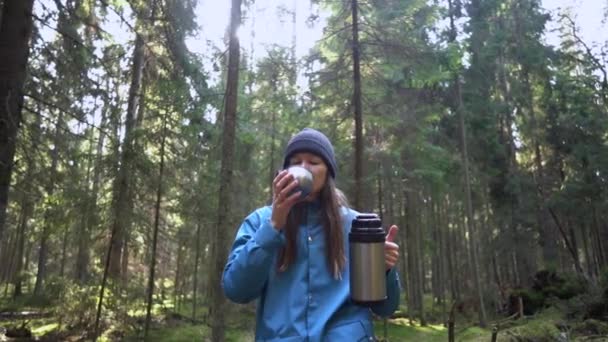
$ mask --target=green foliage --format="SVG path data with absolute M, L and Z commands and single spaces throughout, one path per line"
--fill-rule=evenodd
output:
M 524 314 L 529 315 L 535 314 L 553 303 L 555 299 L 564 300 L 568 300 L 586 293 L 588 289 L 588 285 L 586 281 L 575 275 L 569 274 L 559 274 L 551 270 L 544 270 L 538 272 L 533 279 L 533 285 L 529 288 L 516 289 L 509 294 L 509 313 L 512 314 L 516 313 L 518 309 L 517 298 L 519 297 L 523 298 Z
M 572 331 L 577 334 L 585 336 L 585 335 L 590 336 L 588 335 L 595 336 L 593 335 L 600 336 L 608 336 L 608 322 L 594 319 L 588 319 L 580 323 L 576 324 L 572 327 Z
M 445 341 L 447 338 L 447 329 L 440 325 L 436 325 L 420 326 L 418 321 L 412 326 L 406 318 L 390 319 L 387 329 L 387 341 L 438 341 Z M 374 328 L 377 339 L 378 338 L 384 339 L 384 325 L 382 321 L 374 321 Z
M 47 287 L 47 295 L 52 298 L 55 305 L 56 315 L 60 323 L 72 328 L 80 328 L 89 329 L 93 324 L 97 307 L 99 290 L 96 286 L 79 286 L 72 281 L 64 278 L 52 278 Z
M 548 321 L 544 321 L 540 319 L 536 319 L 527 322 L 523 325 L 513 328 L 507 330 L 501 334 L 502 336 L 507 335 L 506 339 L 500 339 L 507 341 L 514 337 L 519 341 L 534 342 L 545 342 L 556 341 L 560 335 L 560 330 L 555 326 L 554 322 Z

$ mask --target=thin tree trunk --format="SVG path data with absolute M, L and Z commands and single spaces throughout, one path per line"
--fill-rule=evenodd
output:
M 2 245 L 8 205 L 8 198 L 18 131 L 22 119 L 23 91 L 24 82 L 26 75 L 26 67 L 29 55 L 29 43 L 33 25 L 31 16 L 33 5 L 33 0 L 5 0 L 1 9 L 0 34 L 0 104 L 0 153 L 0 249 Z
M 22 283 L 24 275 L 23 268 L 23 261 L 25 250 L 25 245 L 27 229 L 27 222 L 33 212 L 33 204 L 28 196 L 24 196 L 22 204 L 23 212 L 18 229 L 18 235 L 16 248 L 17 248 L 16 262 L 15 271 L 13 277 L 13 283 L 14 287 L 13 298 L 16 298 L 22 295 Z
M 196 320 L 197 296 L 198 284 L 198 272 L 200 256 L 200 252 L 201 246 L 200 247 L 201 223 L 197 223 L 196 235 L 195 246 L 195 258 L 194 262 L 193 283 L 193 290 L 192 313 L 192 323 Z
M 461 150 L 461 156 L 464 173 L 464 190 L 466 210 L 466 220 L 465 227 L 467 228 L 469 245 L 472 255 L 472 267 L 475 287 L 479 310 L 479 323 L 481 327 L 485 327 L 487 321 L 483 296 L 477 249 L 477 239 L 472 205 L 470 177 L 469 172 L 469 163 L 465 117 L 462 101 L 462 94 L 459 75 L 458 72 L 454 78 L 455 94 L 457 103 L 456 108 L 459 119 Z M 456 37 L 456 32 L 454 13 L 452 0 L 449 0 L 451 35 L 450 34 L 451 41 L 455 41 Z
M 181 246 L 184 241 L 178 241 L 177 251 L 176 266 L 174 285 L 174 295 L 173 293 L 174 301 L 174 307 L 176 312 L 180 311 L 179 301 L 178 299 L 181 294 L 181 290 L 179 285 L 180 283 L 180 279 L 182 271 L 182 266 L 183 250 Z
M 211 321 L 211 340 L 221 342 L 225 341 L 225 299 L 221 285 L 221 279 L 224 266 L 227 259 L 228 235 L 226 227 L 230 226 L 230 216 L 234 158 L 235 150 L 235 135 L 237 115 L 238 85 L 240 50 L 237 32 L 241 22 L 241 0 L 232 0 L 230 27 L 229 56 L 224 107 L 223 129 L 221 153 L 220 184 L 219 189 L 217 225 L 213 231 L 214 235 L 212 239 L 212 254 L 210 260 L 211 265 L 209 279 L 211 305 L 210 309 Z
M 351 0 L 352 20 L 352 33 L 353 39 L 352 43 L 353 61 L 353 89 L 354 87 L 353 99 L 355 130 L 354 152 L 355 156 L 354 171 L 355 184 L 354 209 L 363 210 L 363 146 L 362 111 L 360 61 L 359 31 L 358 24 L 358 0 Z
M 586 224 L 583 221 L 580 226 L 580 234 L 583 245 L 583 251 L 585 259 L 585 263 L 587 268 L 587 273 L 588 277 L 592 278 L 595 276 L 594 271 L 594 262 L 592 254 L 588 245 L 588 236 Z
M 145 66 L 145 47 L 143 38 L 140 34 L 136 34 L 135 46 L 133 53 L 133 60 L 130 89 L 125 121 L 124 138 L 122 151 L 120 157 L 120 164 L 117 177 L 115 183 L 112 216 L 112 231 L 115 238 L 109 242 L 114 245 L 110 248 L 110 268 L 109 273 L 111 277 L 116 279 L 120 278 L 122 269 L 121 259 L 125 233 L 130 230 L 131 222 L 132 200 L 132 184 L 130 178 L 133 171 L 134 150 L 135 140 L 134 133 L 137 126 L 137 119 L 136 115 L 139 104 L 142 97 L 141 91 L 142 77 Z
M 409 320 L 409 324 L 413 326 L 413 321 L 415 314 L 415 298 L 414 294 L 415 282 L 415 274 L 413 270 L 412 254 L 414 249 L 412 248 L 413 240 L 413 236 L 411 232 L 411 211 L 409 207 L 409 198 L 407 190 L 403 190 L 403 203 L 402 207 L 403 213 L 401 216 L 404 220 L 402 225 L 404 233 L 405 248 L 402 254 L 403 267 L 405 271 L 404 274 L 408 279 L 405 281 L 407 298 L 407 313 Z
M 104 294 L 107 283 L 108 274 L 117 279 L 120 275 L 121 265 L 120 260 L 122 248 L 117 241 L 122 241 L 123 229 L 126 229 L 129 220 L 127 211 L 131 206 L 128 202 L 130 198 L 129 180 L 130 170 L 130 165 L 132 162 L 133 135 L 134 125 L 137 119 L 134 116 L 139 99 L 142 74 L 143 74 L 145 54 L 143 37 L 136 35 L 135 45 L 133 55 L 133 63 L 129 96 L 125 127 L 125 136 L 122 153 L 120 157 L 121 162 L 118 168 L 118 175 L 114 186 L 113 213 L 113 220 L 108 247 L 98 302 L 94 332 L 94 342 L 99 335 L 99 325 L 103 303 Z M 118 125 L 115 130 L 118 134 Z
M 122 245 L 123 249 L 122 248 L 121 263 L 121 270 L 120 274 L 121 282 L 123 289 L 126 289 L 128 284 L 128 269 L 130 254 L 130 248 L 129 243 L 131 234 L 130 229 L 129 231 L 125 231 Z
M 48 251 L 48 242 L 51 233 L 52 215 L 52 211 L 57 209 L 48 205 L 44 212 L 43 227 L 40 240 L 38 258 L 38 266 L 34 291 L 34 295 L 40 295 L 43 290 L 44 282 L 46 278 Z M 63 124 L 63 112 L 59 112 L 56 124 L 53 141 L 54 142 L 54 146 L 51 152 L 51 165 L 49 171 L 49 175 L 46 186 L 45 185 L 46 196 L 52 197 L 55 191 L 59 153 L 58 153 L 61 135 L 60 128 Z
M 63 278 L 65 270 L 65 266 L 67 253 L 67 248 L 69 233 L 69 229 L 66 225 L 64 232 L 62 240 L 61 256 L 60 271 L 59 276 Z
M 168 113 L 165 113 L 163 117 L 162 140 L 160 150 L 160 160 L 158 181 L 156 197 L 154 223 L 154 227 L 152 245 L 152 254 L 151 259 L 147 293 L 147 304 L 146 317 L 144 331 L 144 341 L 148 340 L 148 336 L 151 319 L 151 312 L 153 299 L 156 264 L 156 258 L 158 238 L 160 218 L 160 209 L 162 198 L 165 161 L 165 148 L 167 132 L 166 130 Z
M 89 190 L 89 184 L 92 178 L 92 186 L 90 191 L 90 195 L 86 198 L 86 203 L 84 212 L 82 216 L 82 226 L 78 238 L 78 245 L 74 277 L 79 284 L 85 284 L 88 280 L 88 270 L 90 258 L 90 239 L 92 228 L 96 226 L 98 222 L 97 201 L 101 178 L 103 150 L 105 139 L 105 135 L 100 130 L 97 143 L 94 162 L 93 159 L 93 144 L 91 144 L 90 155 L 85 187 Z M 104 129 L 106 125 L 108 105 L 105 105 L 103 109 L 99 128 Z M 91 169 L 93 169 L 93 174 L 91 177 Z
M 598 265 L 601 271 L 608 265 L 608 257 L 606 254 L 606 250 L 603 244 L 607 241 L 602 238 L 600 231 L 600 221 L 597 213 L 596 206 L 593 202 L 591 205 L 592 215 L 592 224 L 593 238 L 597 246 L 598 256 Z
M 446 244 L 447 252 L 447 270 L 449 279 L 451 298 L 452 302 L 460 300 L 460 297 L 458 289 L 458 283 L 456 277 L 455 267 L 454 264 L 456 259 L 457 261 L 456 254 L 454 244 L 453 234 L 451 232 L 450 225 L 449 204 L 447 198 L 442 201 L 443 213 L 445 225 Z
M 422 233 L 422 213 L 423 211 L 421 207 L 420 194 L 415 192 L 413 198 L 414 213 L 416 213 L 413 218 L 414 222 L 413 228 L 415 232 L 414 244 L 415 252 L 415 256 L 414 263 L 417 276 L 416 291 L 415 295 L 416 299 L 418 312 L 421 326 L 426 326 L 424 302 L 424 285 L 425 281 L 424 262 L 425 258 L 422 252 L 422 247 L 424 240 Z
M 270 145 L 269 170 L 269 186 L 270 196 L 272 196 L 272 186 L 274 179 L 276 175 L 275 156 L 275 144 L 276 134 L 275 130 L 276 124 L 276 112 L 277 111 L 273 110 L 271 116 L 271 133 L 270 131 L 271 137 Z M 273 86 L 274 89 L 274 83 Z
M 382 182 L 382 166 L 380 162 L 378 162 L 377 165 L 377 198 L 378 202 L 377 206 L 379 214 L 380 217 L 382 222 L 387 222 L 383 220 L 386 219 L 383 201 L 384 196 Z

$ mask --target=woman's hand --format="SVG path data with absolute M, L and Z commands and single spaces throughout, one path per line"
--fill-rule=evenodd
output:
M 289 195 L 291 191 L 297 187 L 298 183 L 291 174 L 286 171 L 288 170 L 281 170 L 273 181 L 273 198 L 271 222 L 272 226 L 276 229 L 279 230 L 283 229 L 286 223 L 289 212 L 293 206 L 298 200 L 302 192 L 298 191 L 290 195 Z
M 387 271 L 394 267 L 397 262 L 399 258 L 399 246 L 393 242 L 396 239 L 398 231 L 398 227 L 396 225 L 392 225 L 390 228 L 385 241 L 385 263 Z

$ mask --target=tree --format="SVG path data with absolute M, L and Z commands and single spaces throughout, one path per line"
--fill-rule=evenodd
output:
M 7 104 L 0 107 L 0 243 L 3 242 L 8 202 L 8 197 L 11 180 L 17 135 L 21 121 L 23 102 L 23 87 L 26 75 L 26 69 L 29 53 L 29 43 L 33 25 L 32 16 L 33 0 L 5 0 L 3 4 L 0 25 L 0 102 Z
M 355 190 L 354 207 L 360 210 L 364 209 L 363 208 L 362 198 L 363 194 L 363 135 L 362 112 L 361 76 L 360 67 L 359 27 L 358 22 L 358 0 L 351 0 L 352 20 L 352 54 L 353 64 L 353 104 L 355 128 L 354 155 L 355 155 L 354 166 Z
M 223 342 L 225 338 L 225 300 L 221 285 L 221 281 L 224 265 L 227 259 L 227 244 L 228 236 L 226 227 L 230 226 L 229 216 L 231 205 L 231 201 L 235 144 L 235 134 L 237 115 L 238 85 L 240 54 L 240 45 L 238 40 L 237 31 L 241 22 L 241 0 L 232 0 L 229 34 L 228 67 L 224 104 L 221 155 L 220 183 L 218 193 L 218 212 L 217 223 L 213 232 L 212 254 L 210 260 L 211 270 L 209 277 L 211 304 L 210 308 L 212 335 L 212 340 Z
M 466 211 L 466 219 L 465 223 L 469 240 L 469 249 L 471 250 L 473 265 L 473 275 L 475 283 L 475 287 L 479 309 L 479 325 L 485 328 L 487 320 L 483 296 L 483 291 L 479 265 L 477 237 L 477 232 L 475 228 L 475 221 L 473 213 L 473 207 L 471 195 L 471 188 L 468 147 L 465 120 L 465 115 L 462 101 L 461 82 L 458 69 L 454 75 L 454 91 L 455 111 L 458 115 L 458 119 L 460 132 L 460 143 L 464 183 L 464 187 Z M 450 43 L 454 44 L 456 41 L 457 32 L 455 24 L 455 10 L 452 0 L 448 0 L 449 6 L 450 32 Z
M 139 103 L 141 99 L 141 84 L 143 72 L 145 65 L 145 45 L 143 36 L 139 33 L 136 33 L 135 46 L 133 52 L 131 75 L 131 83 L 129 91 L 128 105 L 125 120 L 125 137 L 122 145 L 121 160 L 117 177 L 114 184 L 113 215 L 112 231 L 109 252 L 110 258 L 108 271 L 110 276 L 116 279 L 121 275 L 121 261 L 125 234 L 130 229 L 132 204 L 133 198 L 131 180 L 133 169 L 134 150 L 135 138 L 138 120 L 136 116 Z

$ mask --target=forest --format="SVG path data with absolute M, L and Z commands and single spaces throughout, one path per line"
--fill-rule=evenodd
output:
M 340 175 L 336 183 L 356 210 L 379 213 L 384 223 L 399 225 L 401 300 L 400 308 L 389 319 L 373 319 L 378 341 L 608 341 L 608 40 L 595 40 L 581 33 L 586 19 L 575 15 L 573 8 L 547 9 L 542 0 L 230 0 L 228 10 L 209 13 L 204 18 L 224 16 L 223 38 L 212 42 L 200 10 L 214 11 L 212 0 L 0 0 L 0 341 L 254 341 L 256 302 L 239 306 L 226 300 L 220 281 L 236 231 L 248 213 L 272 201 L 272 178 L 280 167 L 288 138 L 306 126 L 323 131 L 334 144 Z M 282 22 L 285 42 L 259 44 L 255 28 L 265 21 Z M 304 54 L 297 53 L 304 41 L 297 24 L 321 32 Z M 608 19 L 608 0 L 580 0 L 570 4 L 593 3 L 605 24 Z M 193 49 L 192 37 L 202 37 L 198 44 L 206 49 Z

